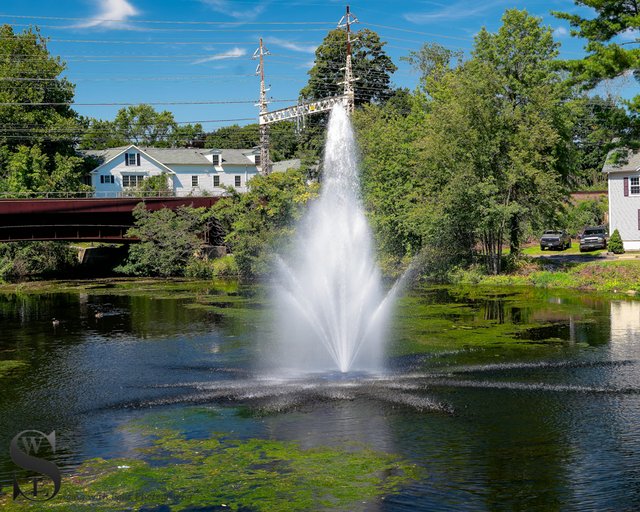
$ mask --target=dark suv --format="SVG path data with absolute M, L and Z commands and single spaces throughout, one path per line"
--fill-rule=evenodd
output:
M 580 252 L 590 251 L 598 249 L 607 249 L 607 230 L 603 227 L 590 227 L 585 229 L 580 238 Z
M 559 230 L 546 230 L 543 234 L 540 240 L 540 247 L 542 251 L 546 248 L 551 249 L 556 249 L 563 250 L 571 247 L 571 238 L 565 231 Z

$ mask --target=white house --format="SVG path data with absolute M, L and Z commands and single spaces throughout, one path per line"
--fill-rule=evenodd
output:
M 608 176 L 609 224 L 609 231 L 610 235 L 617 228 L 623 241 L 625 250 L 640 250 L 640 153 L 629 150 L 614 150 L 608 154 L 603 170 Z
M 99 164 L 91 173 L 91 184 L 94 188 L 96 197 L 117 197 L 133 193 L 145 178 L 161 175 L 166 176 L 168 189 L 176 196 L 203 195 L 222 195 L 225 191 L 224 187 L 231 187 L 240 192 L 247 191 L 247 182 L 260 171 L 260 155 L 258 149 L 245 150 L 239 149 L 208 149 L 182 148 L 172 149 L 141 147 L 130 145 L 116 148 L 83 151 L 84 155 L 96 158 Z

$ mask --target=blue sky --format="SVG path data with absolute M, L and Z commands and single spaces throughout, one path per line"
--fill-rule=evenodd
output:
M 76 84 L 76 103 L 203 102 L 249 101 L 257 99 L 259 83 L 254 75 L 256 64 L 251 58 L 261 35 L 272 54 L 265 63 L 269 95 L 276 100 L 270 109 L 288 106 L 305 84 L 314 57 L 313 52 L 328 30 L 334 28 L 344 12 L 345 2 L 313 0 L 309 2 L 286 0 L 66 0 L 54 2 L 47 0 L 4 0 L 0 6 L 0 23 L 11 23 L 18 32 L 30 24 L 40 25 L 43 35 L 51 38 L 49 49 L 68 63 L 68 78 Z M 582 56 L 583 41 L 569 36 L 568 24 L 551 16 L 550 11 L 589 12 L 575 6 L 572 1 L 561 0 L 411 1 L 394 2 L 373 0 L 349 2 L 360 23 L 356 28 L 367 27 L 379 33 L 388 53 L 399 68 L 393 78 L 395 85 L 415 88 L 417 77 L 400 58 L 428 41 L 469 52 L 475 34 L 483 26 L 494 32 L 500 25 L 500 17 L 506 8 L 521 8 L 543 18 L 544 23 L 552 27 L 566 59 Z M 208 131 L 237 121 L 243 125 L 257 118 L 257 108 L 251 103 L 221 103 L 201 105 L 156 105 L 157 110 L 170 109 L 179 122 L 220 121 L 202 123 Z M 120 106 L 79 106 L 75 109 L 82 114 L 111 120 Z

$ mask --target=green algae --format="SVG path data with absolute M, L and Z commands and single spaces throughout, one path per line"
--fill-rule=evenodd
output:
M 14 372 L 19 369 L 24 367 L 25 365 L 24 361 L 14 360 L 0 360 L 0 378 L 3 378 L 9 376 Z
M 599 298 L 593 295 L 591 304 L 575 292 L 558 290 L 542 290 L 533 288 L 475 287 L 425 287 L 399 300 L 394 320 L 394 335 L 391 345 L 391 357 L 429 352 L 435 353 L 455 349 L 501 348 L 511 345 L 524 349 L 533 348 L 540 345 L 566 344 L 567 340 L 552 334 L 545 336 L 545 332 L 553 332 L 554 328 L 567 323 L 570 319 L 577 325 L 593 323 L 592 315 L 596 312 Z
M 398 456 L 377 452 L 366 447 L 344 449 L 323 447 L 303 449 L 297 443 L 262 439 L 231 439 L 220 434 L 206 439 L 186 439 L 177 430 L 154 428 L 134 423 L 126 429 L 137 435 L 145 435 L 152 439 L 149 446 L 139 449 L 139 458 L 95 459 L 86 461 L 69 477 L 64 478 L 61 492 L 51 501 L 40 505 L 0 498 L 0 507 L 9 511 L 39 510 L 84 511 L 115 511 L 164 506 L 176 511 L 202 507 L 219 507 L 231 510 L 279 511 L 360 510 L 389 494 L 396 492 L 404 485 L 419 476 L 416 467 L 400 460 Z

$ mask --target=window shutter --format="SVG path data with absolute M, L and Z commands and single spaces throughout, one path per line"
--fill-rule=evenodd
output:
M 128 153 L 126 153 L 124 154 L 125 160 L 125 165 L 128 166 L 129 164 L 129 157 Z
M 638 228 L 640 231 L 640 208 L 638 211 Z
M 140 153 L 137 153 L 137 166 L 140 166 L 141 164 Z
M 623 182 L 624 180 L 624 195 L 625 197 L 629 196 L 629 179 L 628 177 L 624 177 Z

